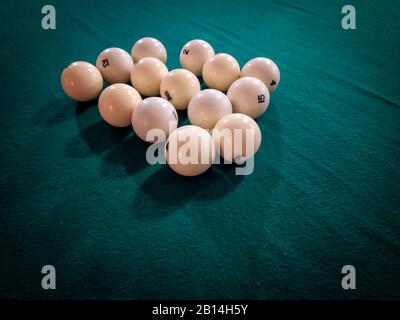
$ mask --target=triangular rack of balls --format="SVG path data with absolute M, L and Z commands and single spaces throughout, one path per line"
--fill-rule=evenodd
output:
M 126 127 L 132 125 L 138 137 L 150 143 L 166 141 L 164 151 L 167 162 L 174 171 L 185 176 L 196 176 L 209 169 L 218 153 L 226 162 L 242 162 L 254 156 L 261 144 L 261 131 L 254 119 L 262 115 L 269 105 L 270 95 L 279 85 L 280 72 L 276 64 L 268 58 L 258 57 L 247 62 L 242 69 L 234 57 L 225 53 L 216 54 L 210 44 L 203 40 L 192 40 L 185 44 L 180 52 L 180 63 L 182 68 L 169 71 L 166 65 L 167 52 L 163 44 L 155 38 L 146 37 L 139 40 L 133 45 L 131 54 L 119 48 L 108 48 L 99 54 L 95 66 L 87 62 L 80 61 L 74 62 L 64 69 L 61 76 L 62 88 L 68 96 L 77 101 L 88 101 L 98 97 L 98 108 L 103 119 L 114 127 Z M 188 139 L 200 145 L 193 149 L 200 153 L 195 158 L 202 161 L 186 161 L 190 154 L 178 152 Z M 187 110 L 190 124 L 178 128 L 178 115 L 176 110 Z M 245 131 L 250 133 L 251 148 L 242 141 Z M 200 75 L 209 89 L 201 90 L 199 79 Z M 232 134 L 228 137 L 216 132 L 227 132 Z M 102 92 L 104 80 L 109 84 Z M 158 131 L 161 135 L 150 134 Z M 173 154 L 171 145 L 175 146 Z

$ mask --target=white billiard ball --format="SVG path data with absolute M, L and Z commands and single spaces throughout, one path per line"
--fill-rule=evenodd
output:
M 87 62 L 78 61 L 72 63 L 67 67 L 63 71 L 61 77 L 61 84 L 64 91 L 68 96 L 75 100 L 80 101 L 88 101 L 93 99 L 97 97 L 100 93 L 103 87 L 103 79 L 101 74 L 97 68 L 93 65 Z
M 154 142 L 160 142 L 165 141 L 169 134 L 177 128 L 178 122 L 178 116 L 176 111 L 172 104 L 166 100 L 159 97 L 150 97 L 145 99 L 137 105 L 132 115 L 132 125 L 135 132 L 142 140 L 153 143 Z M 157 129 L 159 130 L 152 130 Z
M 191 40 L 183 46 L 181 50 L 180 57 L 180 63 L 183 68 L 189 70 L 197 76 L 201 76 L 203 66 L 206 61 L 207 60 L 215 55 L 214 49 L 212 47 L 209 43 L 203 40 Z
M 191 72 L 187 70 L 183 69 L 176 69 L 171 71 L 165 76 L 161 82 L 160 91 L 161 97 L 167 100 L 172 103 L 174 107 L 178 110 L 183 110 L 187 109 L 190 99 L 197 93 L 201 90 L 200 82 L 196 76 Z
M 270 95 L 268 89 L 265 84 L 261 81 L 253 77 L 244 77 L 237 80 L 232 84 L 228 90 L 227 95 L 232 104 L 233 112 L 246 114 L 254 119 L 262 115 L 266 110 L 269 104 L 270 99 Z
M 144 57 L 139 62 L 134 65 L 131 75 L 131 82 L 133 86 L 137 89 L 140 94 L 148 97 L 151 96 L 156 96 L 160 94 L 160 85 L 163 78 L 168 74 L 168 70 L 164 63 L 159 60 L 159 59 L 151 57 Z
M 108 86 L 101 94 L 99 98 L 98 105 L 99 111 L 102 118 L 108 123 L 113 126 L 118 127 L 125 127 L 130 125 L 131 123 L 132 114 L 137 105 L 142 101 L 140 94 L 132 87 L 126 84 L 119 83 Z
M 131 53 L 132 58 L 135 64 L 136 63 L 145 57 L 153 57 L 158 59 L 165 64 L 167 60 L 167 52 L 163 44 L 159 40 L 150 37 L 146 37 L 139 40 L 133 45 Z
M 213 89 L 206 89 L 197 93 L 190 101 L 188 107 L 188 117 L 191 124 L 201 127 L 205 129 L 212 129 L 218 121 L 219 119 L 228 114 L 232 114 L 232 106 L 230 101 L 226 95 L 220 91 Z
M 250 117 L 244 114 L 234 113 L 220 119 L 213 130 L 212 134 L 215 144 L 217 152 L 228 162 L 234 162 L 241 163 L 252 157 L 259 149 L 261 142 L 261 132 L 259 127 L 255 121 Z
M 271 60 L 267 58 L 262 57 L 258 57 L 251 60 L 246 63 L 243 67 L 241 73 L 241 77 L 251 76 L 256 78 L 262 81 L 268 87 L 270 94 L 278 87 L 280 80 L 280 72 L 278 66 Z
M 125 83 L 129 81 L 131 72 L 133 68 L 133 61 L 129 53 L 122 49 L 118 48 L 108 48 L 101 52 L 98 57 L 96 61 L 96 66 L 101 73 L 104 80 L 110 84 L 119 83 Z
M 240 68 L 239 64 L 235 58 L 228 54 L 220 53 L 208 59 L 204 64 L 202 71 L 202 76 L 204 81 L 208 87 L 222 91 L 227 91 L 230 85 L 236 80 L 240 77 Z
M 187 125 L 179 128 L 172 132 L 165 145 L 165 159 L 172 170 L 181 175 L 186 176 L 196 176 L 201 174 L 211 167 L 215 158 L 215 146 L 211 135 L 204 129 L 197 126 Z

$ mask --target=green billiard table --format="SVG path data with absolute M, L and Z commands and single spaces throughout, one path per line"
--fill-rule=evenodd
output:
M 0 78 L 1 82 L 0 139 L 0 299 L 385 299 L 400 298 L 400 89 L 400 2 L 396 0 L 372 1 L 353 0 L 355 30 L 344 28 L 348 19 L 342 9 L 348 2 L 334 0 L 173 1 L 52 1 L 56 14 L 55 29 L 42 27 L 44 2 L 5 0 L 0 7 L 1 25 Z M 179 68 L 179 54 L 183 44 L 192 39 L 205 39 L 219 53 L 230 53 L 242 66 L 253 57 L 269 57 L 280 67 L 281 80 L 264 115 L 256 119 L 262 133 L 262 144 L 254 159 L 254 173 L 245 176 L 235 175 L 234 165 L 216 165 L 200 176 L 189 178 L 177 175 L 166 165 L 147 163 L 145 155 L 148 145 L 136 136 L 131 127 L 120 129 L 109 126 L 100 118 L 96 100 L 79 104 L 66 96 L 60 85 L 61 72 L 71 62 L 81 60 L 95 63 L 98 54 L 107 47 L 119 47 L 129 52 L 136 41 L 146 35 L 159 39 L 167 49 L 169 70 Z M 42 267 L 48 265 L 55 266 L 56 290 L 44 290 Z M 356 272 L 356 289 L 344 290 L 342 268 L 350 264 Z M 179 111 L 179 125 L 189 124 L 186 111 Z

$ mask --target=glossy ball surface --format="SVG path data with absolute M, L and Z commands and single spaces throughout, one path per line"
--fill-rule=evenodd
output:
M 180 57 L 180 63 L 183 68 L 189 70 L 197 76 L 201 76 L 204 63 L 210 58 L 214 56 L 215 54 L 214 50 L 211 45 L 207 42 L 203 40 L 199 40 L 195 39 L 197 40 L 192 40 L 185 44 L 181 50 Z
M 269 104 L 270 99 L 270 95 L 268 89 L 263 82 L 253 77 L 244 77 L 237 80 L 232 84 L 228 90 L 227 95 L 232 104 L 233 112 L 246 114 L 254 119 L 262 115 L 266 110 Z
M 125 127 L 130 125 L 131 123 L 132 114 L 137 105 L 142 101 L 140 94 L 132 87 L 126 84 L 119 83 L 108 86 L 101 94 L 99 98 L 98 105 L 99 111 L 102 118 L 108 123 L 113 126 L 118 127 Z
M 228 90 L 229 86 L 236 80 L 240 77 L 240 68 L 239 64 L 235 58 L 228 54 L 220 53 L 208 59 L 204 64 L 202 71 L 202 76 L 204 81 L 209 88 L 216 89 L 224 92 Z
M 243 67 L 241 73 L 241 77 L 245 77 L 249 76 L 254 77 L 262 81 L 268 88 L 270 93 L 276 90 L 279 84 L 280 80 L 280 72 L 278 66 L 271 60 L 267 58 L 262 57 L 258 57 L 251 60 L 246 63 Z
M 220 91 L 213 89 L 206 89 L 197 93 L 190 101 L 188 107 L 188 117 L 191 124 L 196 125 L 205 129 L 212 129 L 218 121 L 220 119 L 224 116 L 232 113 L 232 106 L 230 101 L 226 95 Z
M 255 121 L 250 117 L 246 115 L 238 113 L 233 113 L 220 119 L 216 125 L 212 133 L 217 152 L 228 162 L 236 162 L 240 163 L 252 157 L 258 150 L 261 144 L 261 132 L 259 127 Z
M 145 57 L 153 57 L 158 59 L 165 64 L 167 60 L 167 53 L 166 49 L 162 43 L 158 40 L 150 37 L 146 37 L 139 40 L 133 45 L 131 53 L 132 58 L 135 64 L 136 63 Z
M 110 84 L 119 83 L 124 83 L 128 82 L 130 78 L 130 74 L 133 68 L 133 62 L 131 57 L 128 52 L 122 49 L 118 48 L 108 48 L 101 52 L 98 57 L 96 61 L 96 67 L 101 73 L 105 81 Z
M 135 132 L 142 140 L 153 143 L 165 141 L 169 134 L 177 128 L 178 122 L 178 115 L 173 105 L 166 100 L 158 97 L 150 97 L 145 99 L 137 105 L 132 115 L 132 125 Z M 159 130 L 150 131 L 157 128 Z
M 165 146 L 165 157 L 168 164 L 172 170 L 181 175 L 186 176 L 196 176 L 202 174 L 211 167 L 215 158 L 215 146 L 211 135 L 205 130 L 197 126 L 190 125 L 177 128 L 169 137 Z
M 79 61 L 72 63 L 67 67 L 63 70 L 61 77 L 61 84 L 64 91 L 69 97 L 77 101 L 82 101 L 82 102 L 91 100 L 95 98 L 99 95 L 102 90 L 103 86 L 103 79 L 101 74 L 99 70 L 93 65 L 87 62 Z
M 187 70 L 183 69 L 176 69 L 169 72 L 163 79 L 160 86 L 160 91 L 161 97 L 167 100 L 172 103 L 174 107 L 178 110 L 183 110 L 187 109 L 189 102 L 194 95 L 198 93 L 201 89 L 200 83 L 197 77 L 191 72 Z
M 164 63 L 156 58 L 150 57 L 144 57 L 139 62 L 134 65 L 131 75 L 131 81 L 132 85 L 136 88 L 141 95 L 149 97 L 150 96 L 156 96 L 160 94 L 160 85 L 163 78 L 168 74 L 168 70 Z

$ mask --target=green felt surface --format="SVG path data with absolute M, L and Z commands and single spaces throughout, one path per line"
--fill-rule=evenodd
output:
M 57 30 L 41 30 L 41 7 L 45 4 L 37 1 L 2 1 L 1 24 L 0 79 L 1 83 L 0 138 L 1 211 L 0 216 L 0 298 L 114 298 L 133 299 L 164 298 L 252 298 L 263 299 L 286 298 L 400 298 L 400 212 L 399 208 L 400 112 L 399 76 L 400 72 L 400 1 L 350 1 L 357 9 L 357 30 L 346 31 L 341 28 L 341 8 L 348 2 L 327 0 L 241 1 L 142 1 L 51 1 L 57 11 Z M 276 61 L 281 71 L 281 82 L 266 113 L 257 120 L 263 133 L 263 143 L 255 159 L 255 172 L 247 177 L 235 176 L 232 166 L 216 166 L 198 178 L 182 178 L 163 165 L 149 166 L 145 159 L 146 144 L 138 139 L 132 131 L 112 128 L 101 120 L 95 102 L 78 104 L 66 97 L 60 86 L 60 73 L 71 61 L 84 60 L 94 63 L 99 52 L 108 47 L 116 46 L 130 51 L 132 44 L 142 36 L 152 36 L 161 40 L 168 49 L 168 69 L 179 68 L 179 52 L 184 43 L 197 37 L 209 41 L 217 52 L 227 52 L 236 57 L 241 65 L 255 56 L 267 56 Z M 41 266 L 53 264 L 57 271 L 57 290 L 48 292 L 41 289 Z M 357 291 L 341 290 L 341 267 L 347 264 L 355 265 L 357 272 Z M 180 112 L 181 123 L 189 123 L 184 113 Z

